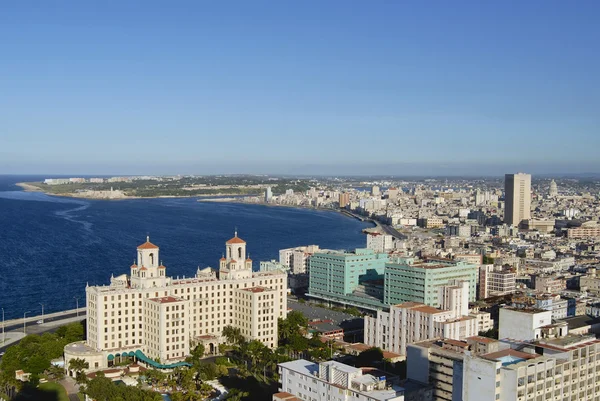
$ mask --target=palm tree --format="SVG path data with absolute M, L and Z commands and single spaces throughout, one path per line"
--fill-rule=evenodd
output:
M 239 328 L 231 326 L 225 326 L 223 329 L 222 334 L 227 340 L 228 343 L 234 345 L 238 345 L 242 343 L 244 339 L 243 334 L 242 336 L 241 331 Z
M 84 370 L 89 368 L 89 364 L 88 362 L 84 360 L 79 358 L 74 358 L 76 359 L 71 359 L 69 362 L 69 370 L 75 372 L 76 378 L 78 374 L 83 372 Z

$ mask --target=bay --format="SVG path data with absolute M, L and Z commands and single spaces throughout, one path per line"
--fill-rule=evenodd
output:
M 102 200 L 84 200 L 51 196 L 42 193 L 21 191 L 14 183 L 40 180 L 45 177 L 25 176 L 0 176 L 0 307 L 5 309 L 6 319 L 21 317 L 26 310 L 32 315 L 41 314 L 41 302 L 47 313 L 75 308 L 78 296 L 81 308 L 84 304 L 86 283 L 93 285 L 108 284 L 111 276 L 127 273 L 136 255 L 136 248 L 149 235 L 152 242 L 160 247 L 160 258 L 166 266 L 168 275 L 189 277 L 194 275 L 198 267 L 217 267 L 227 240 L 232 237 L 236 226 L 240 237 L 248 242 L 247 248 L 256 271 L 261 260 L 278 259 L 278 249 L 311 244 L 317 244 L 326 249 L 352 249 L 365 246 L 366 239 L 360 231 L 369 224 L 329 211 L 224 203 L 197 202 L 196 198 L 137 199 L 112 201 Z

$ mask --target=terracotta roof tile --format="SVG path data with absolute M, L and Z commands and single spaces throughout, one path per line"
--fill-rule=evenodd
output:
M 158 246 L 155 245 L 148 241 L 138 246 L 137 249 L 158 249 Z
M 246 242 L 240 238 L 236 236 L 226 242 L 226 244 L 245 244 Z

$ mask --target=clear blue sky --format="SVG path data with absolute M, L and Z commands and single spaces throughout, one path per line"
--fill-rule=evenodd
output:
M 600 23 L 600 1 L 332 1 L 60 1 L 18 1 L 4 1 L 0 7 L 0 173 L 132 174 L 211 173 L 384 173 L 389 174 L 500 173 L 526 169 L 534 173 L 600 171 Z

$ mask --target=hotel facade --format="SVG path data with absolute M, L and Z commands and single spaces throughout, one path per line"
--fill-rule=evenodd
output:
M 224 327 L 231 326 L 238 328 L 247 340 L 257 340 L 271 348 L 277 347 L 277 319 L 287 317 L 287 275 L 284 271 L 252 272 L 252 260 L 246 257 L 246 242 L 236 235 L 225 244 L 225 255 L 220 259 L 218 271 L 211 268 L 198 269 L 194 277 L 178 279 L 167 276 L 165 266 L 159 262 L 159 248 L 148 240 L 137 248 L 137 260 L 130 268 L 129 275 L 125 274 L 111 278 L 110 286 L 86 286 L 87 324 L 87 341 L 66 345 L 65 350 L 65 367 L 73 357 L 89 361 L 89 371 L 105 369 L 126 356 L 159 368 L 172 368 L 180 365 L 190 351 L 190 345 L 203 344 L 208 354 L 217 353 L 219 343 L 223 342 L 222 332 Z

